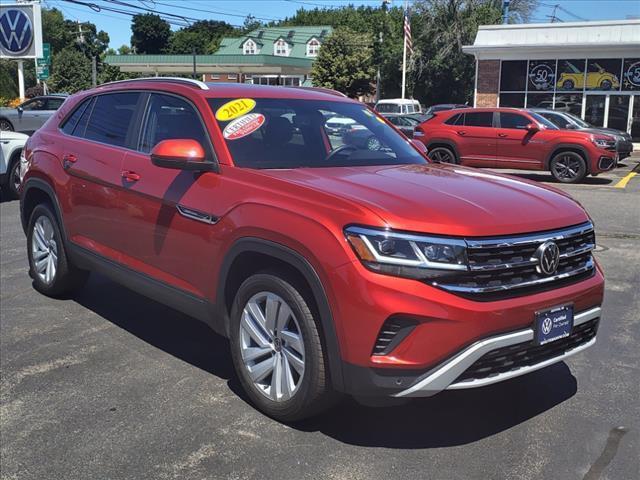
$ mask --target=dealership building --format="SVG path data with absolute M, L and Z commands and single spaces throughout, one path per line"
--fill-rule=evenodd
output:
M 640 20 L 480 26 L 473 45 L 463 47 L 463 52 L 475 56 L 476 66 L 474 105 L 480 107 L 540 107 L 566 111 L 578 115 L 593 125 L 614 128 L 630 132 L 636 142 L 640 142 Z
M 120 71 L 155 75 L 185 75 L 192 74 L 194 69 L 203 80 L 209 82 L 231 82 L 270 85 L 299 86 L 311 86 L 311 67 L 318 55 L 322 44 L 332 31 L 331 26 L 304 26 L 302 27 L 287 27 L 259 28 L 241 37 L 227 37 L 223 39 L 217 53 L 209 55 L 172 55 L 168 54 L 150 55 L 107 55 L 105 60 L 108 64 L 119 67 Z

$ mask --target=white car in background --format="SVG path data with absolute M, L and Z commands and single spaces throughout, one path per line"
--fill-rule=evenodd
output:
M 18 197 L 18 188 L 20 184 L 20 156 L 23 148 L 29 136 L 21 133 L 10 131 L 0 131 L 0 186 L 5 193 L 14 198 Z

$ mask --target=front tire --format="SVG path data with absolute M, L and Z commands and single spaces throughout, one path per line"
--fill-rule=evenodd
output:
M 12 126 L 11 122 L 3 118 L 1 119 L 0 120 L 0 131 L 14 131 L 13 124 Z
M 563 183 L 577 183 L 583 180 L 587 174 L 586 162 L 578 153 L 569 151 L 561 152 L 554 156 L 550 163 L 550 171 L 555 179 Z
M 232 308 L 230 340 L 233 363 L 241 385 L 254 405 L 266 414 L 278 420 L 287 422 L 299 420 L 319 413 L 330 405 L 332 394 L 329 384 L 328 371 L 317 322 L 308 303 L 297 286 L 280 275 L 269 273 L 258 273 L 243 282 L 238 291 Z
M 35 289 L 48 296 L 57 297 L 67 294 L 81 287 L 86 281 L 88 273 L 73 266 L 68 259 L 56 217 L 49 206 L 45 204 L 40 204 L 35 207 L 31 215 L 27 232 L 28 257 L 30 272 Z
M 13 156 L 8 172 L 7 170 L 7 180 L 6 187 L 12 199 L 16 199 L 19 197 L 20 177 L 20 159 L 19 154 Z
M 438 163 L 442 163 L 457 164 L 457 159 L 455 153 L 449 148 L 441 146 L 437 146 L 428 151 L 428 156 L 433 162 Z

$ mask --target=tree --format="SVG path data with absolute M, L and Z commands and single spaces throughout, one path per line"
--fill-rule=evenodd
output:
M 54 55 L 52 62 L 52 68 L 53 74 L 50 80 L 50 84 L 52 91 L 70 93 L 74 93 L 91 87 L 91 62 L 83 53 L 73 48 L 66 48 Z
M 197 54 L 208 54 L 213 53 L 219 48 L 220 42 L 223 36 L 235 33 L 236 29 L 231 25 L 223 21 L 204 20 L 198 21 L 187 27 L 181 29 L 177 31 L 172 35 L 167 48 L 167 53 L 178 54 L 192 54 L 194 47 Z
M 137 54 L 154 54 L 163 53 L 167 48 L 171 35 L 171 31 L 169 23 L 156 14 L 140 14 L 133 17 L 131 26 L 132 32 L 131 45 Z
M 351 97 L 356 97 L 371 92 L 371 82 L 374 77 L 375 71 L 372 61 L 371 37 L 365 34 L 360 34 L 343 28 L 335 30 L 324 42 L 317 58 L 312 67 L 311 74 L 315 85 L 322 87 L 335 89 Z
M 249 14 L 245 19 L 243 23 L 243 33 L 247 33 L 257 29 L 264 25 L 262 23 L 253 16 L 254 15 Z

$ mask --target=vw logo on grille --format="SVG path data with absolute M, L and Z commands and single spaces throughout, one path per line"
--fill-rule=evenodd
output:
M 32 22 L 28 15 L 23 10 L 15 9 L 6 9 L 0 17 L 0 45 L 11 54 L 18 55 L 28 51 L 33 41 L 33 27 Z
M 553 325 L 552 320 L 548 317 L 546 318 L 545 318 L 542 324 L 542 332 L 546 335 L 548 335 L 551 331 Z
M 538 272 L 547 275 L 551 275 L 555 273 L 559 265 L 560 257 L 560 250 L 556 243 L 552 241 L 548 241 L 539 246 L 534 255 L 534 257 L 538 260 L 538 264 L 536 268 Z

